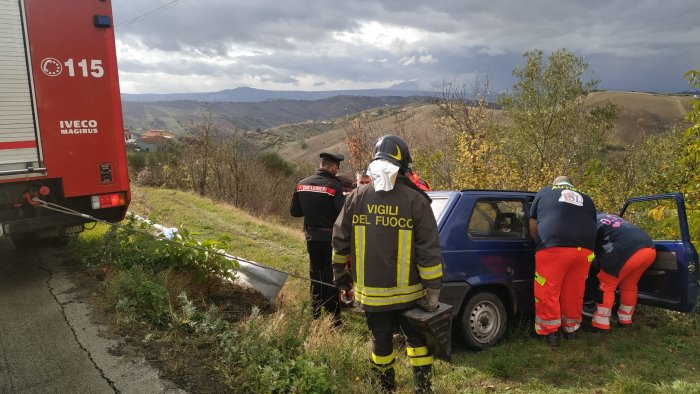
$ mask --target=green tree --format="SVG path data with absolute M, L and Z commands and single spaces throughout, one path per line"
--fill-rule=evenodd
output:
M 684 178 L 686 181 L 686 193 L 694 200 L 696 204 L 700 203 L 700 100 L 696 99 L 692 101 L 692 109 L 686 115 L 686 120 L 692 124 L 683 134 L 683 142 L 684 148 L 682 153 L 681 162 L 684 168 Z M 700 71 L 694 69 L 687 72 L 685 75 L 691 85 L 697 88 L 700 87 Z M 700 210 L 700 205 L 696 207 Z
M 578 181 L 583 178 L 588 168 L 599 157 L 608 138 L 614 129 L 614 122 L 618 111 L 616 106 L 611 103 L 588 110 L 584 103 L 587 94 L 596 88 L 599 81 L 593 79 L 583 80 L 589 66 L 584 60 L 565 49 L 558 49 L 545 60 L 540 49 L 524 53 L 525 65 L 514 69 L 513 74 L 517 80 L 511 91 L 501 96 L 499 100 L 507 119 L 504 129 L 507 138 L 503 139 L 505 156 L 509 160 L 513 187 L 533 189 L 549 182 L 557 175 L 566 174 Z
M 686 184 L 682 191 L 686 194 L 689 220 L 691 228 L 691 236 L 696 242 L 700 237 L 700 100 L 696 99 L 692 101 L 692 109 L 686 115 L 686 119 L 692 125 L 683 132 L 682 155 L 680 160 L 683 170 L 683 178 Z M 696 88 L 700 87 L 700 71 L 693 69 L 684 74 L 690 84 Z
M 634 196 L 671 192 L 680 190 L 679 178 L 683 171 L 678 159 L 678 152 L 682 151 L 682 131 L 677 128 L 673 128 L 663 133 L 648 135 L 643 135 L 635 142 L 619 146 L 611 146 L 600 159 L 590 163 L 585 175 L 582 180 L 587 192 L 593 197 L 597 208 L 607 212 L 616 212 L 627 198 Z

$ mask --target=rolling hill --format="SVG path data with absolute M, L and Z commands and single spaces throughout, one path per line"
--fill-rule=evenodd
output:
M 189 100 L 154 102 L 138 102 L 122 101 L 125 127 L 131 129 L 170 129 L 176 134 L 184 133 L 186 125 L 190 122 L 197 119 L 206 111 L 210 110 L 216 122 L 225 129 L 248 131 L 261 130 L 285 124 L 301 123 L 311 120 L 327 120 L 377 107 L 398 106 L 416 102 L 424 102 L 430 99 L 426 96 L 391 96 L 373 97 L 351 96 L 336 96 L 312 101 L 304 100 L 277 99 L 260 102 L 211 102 L 207 103 Z
M 687 111 L 691 109 L 689 97 L 633 92 L 618 92 L 606 91 L 591 93 L 586 100 L 587 105 L 591 106 L 600 105 L 607 101 L 617 104 L 620 110 L 617 121 L 617 137 L 623 142 L 633 142 L 642 131 L 646 133 L 655 133 L 662 132 L 675 125 L 681 124 Z
M 402 97 L 398 96 L 380 97 L 337 96 L 313 101 L 280 99 L 251 103 L 221 102 L 204 103 L 195 101 L 135 102 L 123 102 L 125 126 L 135 129 L 171 129 L 177 134 L 182 134 L 188 122 L 198 119 L 207 108 L 221 127 L 231 130 L 240 130 L 261 149 L 275 150 L 288 160 L 316 163 L 320 151 L 331 150 L 348 155 L 344 140 L 346 132 L 351 126 L 351 121 L 360 113 L 360 123 L 380 134 L 395 133 L 398 126 L 414 141 L 433 142 L 440 138 L 434 126 L 437 107 L 425 96 Z M 690 108 L 689 97 L 633 92 L 600 91 L 591 93 L 586 99 L 586 104 L 591 107 L 610 101 L 618 105 L 620 112 L 617 118 L 615 139 L 621 143 L 633 142 L 642 133 L 652 134 L 665 131 L 674 126 L 682 124 L 684 115 Z M 500 110 L 492 110 L 497 121 L 503 121 Z
M 412 87 L 399 84 L 385 89 L 338 90 L 322 91 L 283 91 L 258 89 L 247 87 L 241 87 L 214 92 L 192 93 L 152 94 L 134 94 L 122 93 L 122 100 L 126 102 L 154 102 L 177 101 L 222 102 L 262 102 L 270 100 L 297 100 L 314 101 L 339 96 L 385 97 L 392 96 L 408 97 L 413 96 L 425 96 L 430 94 Z
M 610 101 L 618 105 L 620 111 L 616 124 L 616 134 L 613 138 L 621 143 L 631 143 L 642 133 L 659 133 L 677 125 L 683 125 L 685 113 L 691 108 L 688 97 L 650 94 L 648 93 L 603 91 L 591 93 L 586 99 L 587 106 L 592 107 Z M 349 155 L 344 142 L 345 130 L 350 124 L 340 124 L 339 127 L 333 127 L 323 133 L 304 139 L 303 143 L 289 142 L 279 148 L 279 153 L 288 160 L 316 163 L 319 151 L 329 150 Z M 399 115 L 403 119 L 405 133 L 415 141 L 422 141 L 429 143 L 439 138 L 434 127 L 437 106 L 426 103 L 417 103 L 403 107 Z M 394 132 L 396 125 L 396 116 L 373 116 L 368 113 L 363 115 L 363 124 L 388 133 Z M 496 121 L 503 121 L 500 110 L 493 110 Z

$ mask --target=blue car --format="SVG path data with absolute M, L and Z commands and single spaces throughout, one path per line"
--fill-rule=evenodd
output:
M 535 192 L 488 190 L 463 190 L 444 192 L 430 192 L 432 208 L 437 220 L 444 265 L 443 287 L 439 301 L 452 305 L 456 313 L 454 321 L 458 335 L 469 348 L 482 349 L 497 344 L 504 336 L 508 322 L 516 316 L 534 313 L 533 281 L 534 277 L 534 246 L 529 233 L 529 208 Z M 698 253 L 691 243 L 683 196 L 677 193 L 628 199 L 620 214 L 650 234 L 657 249 L 657 260 L 646 272 L 639 283 L 639 303 L 682 312 L 694 312 L 698 302 Z

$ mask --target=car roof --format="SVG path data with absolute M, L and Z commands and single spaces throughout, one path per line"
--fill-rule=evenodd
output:
M 459 193 L 466 194 L 489 197 L 510 196 L 532 196 L 536 195 L 536 192 L 526 191 L 509 190 L 487 189 L 464 189 L 458 191 L 454 190 L 450 191 L 445 191 L 441 190 L 428 192 L 431 197 L 448 197 L 454 194 Z

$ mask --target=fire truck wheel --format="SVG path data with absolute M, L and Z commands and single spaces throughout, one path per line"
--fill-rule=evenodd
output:
M 467 300 L 462 312 L 460 319 L 460 328 L 462 340 L 470 349 L 481 350 L 492 346 L 499 342 L 504 335 L 506 330 L 507 318 L 506 310 L 502 301 L 498 295 L 488 292 L 481 292 L 475 294 Z

